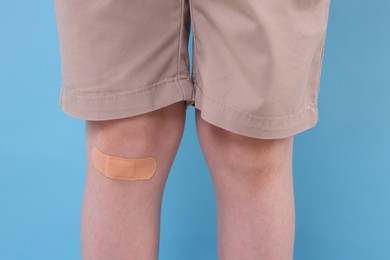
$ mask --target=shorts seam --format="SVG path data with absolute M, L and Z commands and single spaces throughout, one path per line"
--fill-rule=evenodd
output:
M 118 94 L 101 96 L 85 96 L 81 95 L 73 94 L 67 91 L 65 87 L 62 88 L 62 92 L 68 96 L 75 98 L 83 99 L 87 101 L 101 100 L 110 99 L 115 99 L 120 98 L 126 96 L 131 96 L 140 94 L 147 91 L 150 91 L 159 87 L 167 86 L 166 82 L 167 83 L 174 83 L 181 80 L 186 80 L 190 82 L 191 82 L 190 78 L 188 77 L 176 77 L 174 78 L 170 78 L 162 80 L 152 84 L 148 87 L 134 91 L 130 91 L 122 92 Z M 175 86 L 176 88 L 176 84 L 174 84 Z
M 204 93 L 203 89 L 198 86 L 202 92 L 202 96 L 207 99 L 213 102 L 214 104 L 238 114 L 243 117 L 245 117 L 251 120 L 258 121 L 277 121 L 282 119 L 291 118 L 295 118 L 301 116 L 301 114 L 310 110 L 313 110 L 314 106 L 314 104 L 309 104 L 309 107 L 300 111 L 292 113 L 284 114 L 280 116 L 264 117 L 260 117 L 244 113 L 222 103 L 208 96 Z
M 194 59 L 193 66 L 193 70 L 196 69 L 196 73 L 195 77 L 194 82 L 200 81 L 200 80 L 197 55 L 198 51 L 197 40 L 195 20 L 195 14 L 192 3 L 192 0 L 189 0 L 190 9 L 190 13 L 192 25 L 193 39 L 193 61 Z
M 181 50 L 182 38 L 183 22 L 183 18 L 184 10 L 183 12 L 184 6 L 183 1 L 185 0 L 180 0 L 181 4 L 180 7 L 180 11 L 179 28 L 179 39 L 177 55 L 177 78 L 178 78 L 181 71 L 179 70 L 181 69 L 180 62 Z
M 281 128 L 277 130 L 271 129 L 273 130 L 269 130 L 259 127 L 258 127 L 252 124 L 245 124 L 244 122 L 240 121 L 235 121 L 235 124 L 246 128 L 264 131 L 265 132 L 270 132 L 272 133 L 285 131 L 293 129 L 296 129 L 308 124 L 309 123 L 313 122 L 313 119 L 311 118 L 306 119 L 308 120 L 303 121 L 299 124 L 288 127 Z M 205 114 L 216 115 L 215 113 L 209 111 L 205 111 Z M 308 111 L 311 109 L 308 109 L 304 110 L 297 114 L 300 114 L 304 112 Z M 283 118 L 278 119 L 281 120 L 283 120 Z

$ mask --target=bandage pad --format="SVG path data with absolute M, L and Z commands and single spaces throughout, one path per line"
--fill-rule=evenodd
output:
M 95 147 L 93 147 L 92 152 L 92 161 L 95 168 L 100 172 L 109 178 L 113 179 L 124 180 L 147 180 L 153 177 L 155 172 L 157 168 L 157 161 L 154 157 L 150 157 L 134 159 L 109 155 L 104 153 Z

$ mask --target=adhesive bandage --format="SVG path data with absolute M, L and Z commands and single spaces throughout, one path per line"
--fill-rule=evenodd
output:
M 92 161 L 95 168 L 100 172 L 109 178 L 113 179 L 124 180 L 148 180 L 152 178 L 157 168 L 157 160 L 153 157 L 149 157 L 136 159 L 132 159 L 123 157 L 112 156 L 104 153 L 95 147 L 93 147 L 92 152 Z

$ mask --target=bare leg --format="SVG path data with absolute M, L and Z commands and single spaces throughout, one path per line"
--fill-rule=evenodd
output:
M 179 102 L 167 107 L 151 112 L 129 118 L 103 121 L 86 121 L 87 173 L 83 200 L 81 237 L 82 247 L 82 260 L 120 260 L 129 259 L 158 260 L 160 225 L 160 217 L 162 197 L 166 181 L 178 149 L 183 133 L 185 121 L 185 107 L 183 102 Z M 126 180 L 113 180 L 103 175 L 93 167 L 90 156 L 93 145 L 106 153 L 112 155 L 130 158 L 139 158 L 153 156 L 157 159 L 158 165 L 157 170 L 152 179 L 132 181 Z
M 293 137 L 272 140 L 252 138 L 232 133 L 208 123 L 200 117 L 200 111 L 196 108 L 196 122 L 199 139 L 205 158 L 211 173 L 216 194 L 218 218 L 218 250 L 219 260 L 291 260 L 293 255 L 295 224 L 295 212 L 292 173 L 292 155 Z

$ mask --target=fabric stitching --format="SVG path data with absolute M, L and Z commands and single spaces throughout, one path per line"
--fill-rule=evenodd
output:
M 313 106 L 317 105 L 318 102 L 317 102 L 319 94 L 320 88 L 320 84 L 322 68 L 322 65 L 324 57 L 325 41 L 326 37 L 326 33 L 325 32 L 320 41 L 320 49 L 318 55 L 317 53 L 317 58 L 316 67 L 317 71 L 315 73 L 315 77 L 314 75 L 312 84 L 314 85 L 314 90 L 312 104 Z
M 327 6 L 323 9 L 325 9 L 325 13 L 323 17 L 324 31 L 323 35 L 322 36 L 320 44 L 321 44 L 319 57 L 317 63 L 317 71 L 313 81 L 314 81 L 315 87 L 313 95 L 312 106 L 317 106 L 318 104 L 318 100 L 320 88 L 322 70 L 324 58 L 325 46 L 327 33 L 328 19 L 329 12 L 330 0 L 327 0 Z
M 240 121 L 236 121 L 235 124 L 246 128 L 264 131 L 272 133 L 275 133 L 275 130 L 266 130 L 260 127 L 255 126 L 252 124 L 245 124 L 245 123 Z M 309 123 L 314 119 L 310 118 L 309 119 L 302 122 L 300 124 L 289 127 L 283 128 L 279 130 L 276 131 L 281 132 L 289 130 L 296 129 L 308 124 Z M 210 114 L 212 116 L 219 116 L 215 113 L 207 111 L 206 114 Z M 302 113 L 307 111 L 310 109 L 308 109 L 300 112 L 298 113 Z M 283 118 L 278 119 L 281 120 L 283 120 Z M 256 122 L 256 119 L 255 120 Z
M 286 118 L 295 118 L 301 116 L 301 114 L 309 110 L 313 109 L 310 105 L 308 109 L 301 110 L 298 112 L 287 114 L 285 114 L 281 116 L 265 117 L 261 117 L 255 116 L 238 111 L 237 110 L 222 103 L 206 95 L 205 94 L 202 88 L 198 87 L 202 90 L 202 96 L 211 101 L 215 104 L 223 108 L 230 110 L 230 111 L 238 114 L 241 116 L 246 117 L 251 120 L 262 121 L 275 121 Z
M 195 20 L 195 14 L 192 3 L 192 0 L 189 0 L 190 7 L 190 11 L 192 24 L 193 37 L 194 41 L 193 42 L 193 50 L 194 48 L 193 54 L 194 64 L 193 68 L 197 67 L 196 68 L 196 79 L 194 80 L 194 84 L 196 85 L 198 81 L 199 80 L 200 80 L 199 72 L 197 55 L 198 51 L 196 31 Z
M 174 83 L 181 80 L 185 80 L 191 83 L 191 79 L 187 77 L 177 77 L 175 78 L 171 78 L 163 80 L 153 84 L 149 87 L 145 88 L 135 91 L 123 92 L 119 94 L 112 95 L 108 95 L 96 97 L 84 97 L 86 96 L 72 94 L 69 92 L 64 88 L 62 88 L 62 90 L 67 96 L 71 96 L 71 97 L 83 99 L 88 100 L 110 99 L 115 99 L 124 96 L 130 96 L 139 94 L 143 92 L 151 90 L 159 87 L 166 86 L 166 83 Z M 176 89 L 178 88 L 175 85 Z
M 183 5 L 184 0 L 181 0 L 180 13 L 180 17 L 179 22 L 180 20 L 179 27 L 179 40 L 177 56 L 177 77 L 179 77 L 180 69 L 180 58 L 181 52 L 182 38 L 183 22 L 182 23 L 183 18 L 183 14 L 184 4 Z

